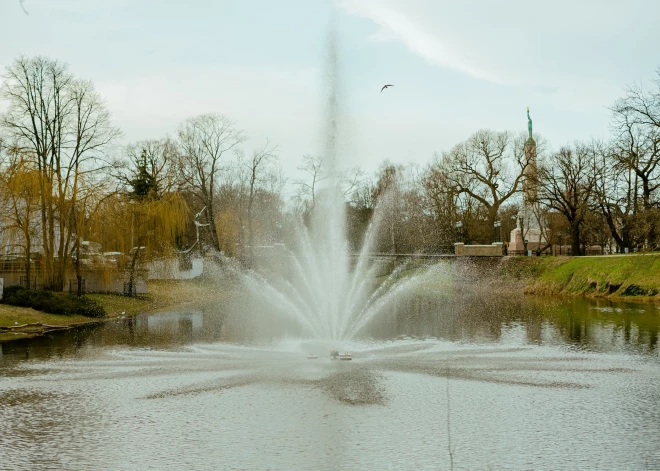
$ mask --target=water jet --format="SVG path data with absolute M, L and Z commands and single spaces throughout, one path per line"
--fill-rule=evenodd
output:
M 305 337 L 334 341 L 348 341 L 355 337 L 376 316 L 401 296 L 440 276 L 450 280 L 449 272 L 444 264 L 438 264 L 429 269 L 417 269 L 409 276 L 401 276 L 404 269 L 410 267 L 403 262 L 379 283 L 376 276 L 382 269 L 382 263 L 373 258 L 379 231 L 395 195 L 384 194 L 375 210 L 358 253 L 352 253 L 347 239 L 346 204 L 341 181 L 341 161 L 350 160 L 345 113 L 342 100 L 338 47 L 335 37 L 331 34 L 328 47 L 326 116 L 324 129 L 323 172 L 322 185 L 316 196 L 315 205 L 306 224 L 301 221 L 296 226 L 296 240 L 291 247 L 285 247 L 282 263 L 289 265 L 285 274 L 265 275 L 254 270 L 239 269 L 242 280 L 252 294 L 265 300 L 273 309 L 294 320 L 303 328 Z

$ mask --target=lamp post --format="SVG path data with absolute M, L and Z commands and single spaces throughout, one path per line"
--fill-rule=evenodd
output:
M 462 225 L 463 227 L 462 221 L 458 221 L 455 225 L 456 229 L 456 237 L 458 243 L 463 242 Z
M 559 240 L 559 254 L 562 255 L 562 231 L 558 232 Z
M 135 201 L 131 200 L 130 202 L 131 210 L 131 249 L 135 246 L 134 243 L 134 228 L 135 212 L 134 208 L 135 204 Z
M 496 243 L 500 243 L 501 241 L 501 222 L 502 221 L 498 220 L 494 222 L 494 230 L 495 230 L 494 234 L 494 238 Z
M 278 230 L 278 234 L 277 239 L 278 237 L 278 242 L 282 243 L 282 231 L 283 225 L 282 223 L 278 221 L 276 224 L 276 226 Z

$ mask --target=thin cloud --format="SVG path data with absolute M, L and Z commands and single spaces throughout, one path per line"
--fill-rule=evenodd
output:
M 505 84 L 510 82 L 490 71 L 483 70 L 459 58 L 458 52 L 447 43 L 426 31 L 404 14 L 382 4 L 371 1 L 360 1 L 340 0 L 335 5 L 350 15 L 369 19 L 378 25 L 380 29 L 370 37 L 375 41 L 399 41 L 407 47 L 410 52 L 420 57 L 432 65 L 459 71 L 476 78 L 499 84 Z

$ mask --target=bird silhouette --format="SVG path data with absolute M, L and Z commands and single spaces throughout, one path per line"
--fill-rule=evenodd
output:
M 24 0 L 19 0 L 20 5 L 25 14 L 29 16 L 29 14 L 25 8 L 24 7 Z
M 394 86 L 391 84 L 387 84 L 383 86 L 381 90 L 381 94 L 383 90 L 389 87 L 390 87 Z

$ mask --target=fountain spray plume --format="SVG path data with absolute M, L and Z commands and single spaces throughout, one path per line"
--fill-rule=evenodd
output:
M 287 276 L 267 276 L 234 264 L 227 264 L 254 296 L 265 298 L 274 310 L 297 322 L 310 337 L 336 342 L 353 338 L 375 317 L 399 296 L 414 289 L 437 275 L 438 270 L 418 270 L 400 279 L 408 264 L 401 264 L 382 282 L 378 284 L 376 276 L 379 269 L 379 262 L 373 260 L 380 229 L 386 219 L 391 217 L 391 209 L 397 194 L 386 189 L 381 196 L 358 253 L 354 254 L 349 246 L 346 230 L 346 204 L 341 187 L 341 158 L 348 152 L 346 135 L 345 114 L 342 108 L 341 92 L 340 57 L 335 28 L 329 34 L 325 81 L 326 109 L 324 124 L 323 161 L 321 187 L 307 227 L 302 222 L 298 224 L 296 248 L 285 249 L 285 259 L 289 266 Z

